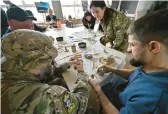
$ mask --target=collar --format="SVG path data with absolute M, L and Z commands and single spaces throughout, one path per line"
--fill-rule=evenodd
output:
M 3 35 L 1 39 L 1 40 L 4 39 L 4 38 L 7 34 L 11 32 L 11 29 L 9 27 Z
M 159 76 L 168 76 L 168 69 L 167 71 L 155 72 L 149 73 L 145 73 L 149 76 L 156 76 L 154 77 Z

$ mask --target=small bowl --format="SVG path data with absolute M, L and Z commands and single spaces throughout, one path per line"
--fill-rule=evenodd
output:
M 78 43 L 79 48 L 86 48 L 86 43 L 85 42 L 82 42 Z
M 53 28 L 58 28 L 58 27 L 54 25 Z
M 56 40 L 59 41 L 63 41 L 63 37 L 57 37 Z

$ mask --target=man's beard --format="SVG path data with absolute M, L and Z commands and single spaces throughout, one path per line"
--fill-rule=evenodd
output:
M 130 58 L 130 64 L 133 66 L 138 67 L 143 65 L 143 62 L 139 60 L 135 60 L 133 57 L 131 60 Z

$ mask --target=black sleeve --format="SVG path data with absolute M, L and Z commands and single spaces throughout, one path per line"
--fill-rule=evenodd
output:
M 96 20 L 94 17 L 92 17 L 91 22 L 91 27 L 89 28 L 94 29 L 95 24 Z
M 1 38 L 2 36 L 6 31 L 8 27 L 7 19 L 5 11 L 1 8 Z
M 57 18 L 54 14 L 53 16 L 53 20 L 56 21 Z
M 88 29 L 88 26 L 85 19 L 83 17 L 82 21 L 83 25 Z
M 99 24 L 98 30 L 102 32 L 104 32 L 104 31 L 101 25 Z
M 46 21 L 51 21 L 51 19 L 49 15 L 47 16 L 46 17 Z
M 47 29 L 45 28 L 43 28 L 39 26 L 34 23 L 34 30 L 36 31 L 43 32 Z

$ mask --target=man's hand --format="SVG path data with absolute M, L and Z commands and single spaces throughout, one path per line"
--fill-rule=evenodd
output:
M 104 35 L 101 39 L 100 37 L 100 41 L 105 47 L 106 45 L 109 41 Z
M 98 79 L 94 77 L 95 78 L 90 78 L 88 81 L 88 82 L 92 88 L 93 88 L 96 93 L 99 93 L 101 90 L 102 92 L 99 81 Z
M 97 69 L 97 73 L 103 72 L 104 73 L 108 73 L 112 71 L 111 69 L 113 69 L 109 66 L 107 65 L 103 65 L 101 66 Z
M 81 60 L 77 59 L 74 63 L 74 65 L 77 71 L 80 72 L 84 72 L 83 63 Z
M 113 47 L 109 41 L 107 44 L 106 42 L 106 47 L 110 48 L 114 48 Z
M 75 55 L 75 56 L 70 58 L 69 62 L 73 65 L 74 65 L 75 69 L 79 72 L 84 72 L 83 63 L 81 59 L 81 55 Z
M 75 60 L 76 59 L 81 59 L 82 57 L 82 55 L 81 54 L 77 54 L 73 57 L 71 57 L 69 61 L 70 61 L 70 62 Z

